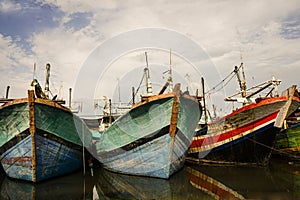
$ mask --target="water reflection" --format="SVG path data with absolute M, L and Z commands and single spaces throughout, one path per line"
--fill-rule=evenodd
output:
M 0 196 L 0 199 L 6 200 L 7 199 L 11 200 L 30 199 L 52 199 L 92 199 L 93 193 L 93 184 L 88 178 L 83 176 L 82 171 L 74 174 L 65 176 L 36 184 L 26 182 L 12 179 L 5 176 L 2 180 Z
M 192 185 L 198 189 L 206 192 L 216 199 L 300 199 L 300 177 L 297 169 L 299 169 L 299 165 L 296 164 L 290 165 L 286 163 L 279 162 L 279 163 L 273 162 L 268 168 L 250 167 L 240 167 L 234 166 L 228 167 L 196 166 L 196 165 L 185 167 L 188 176 Z
M 96 174 L 97 178 L 96 186 L 99 197 L 99 199 L 160 199 L 211 199 L 206 193 L 200 192 L 190 184 L 188 179 L 184 170 L 182 170 L 173 176 L 169 180 L 161 179 L 135 176 L 113 173 L 103 169 L 99 169 Z
M 1 190 L 0 191 L 0 199 L 300 199 L 300 169 L 298 164 L 292 163 L 287 163 L 272 161 L 269 168 L 239 167 L 223 167 L 203 166 L 187 164 L 184 169 L 177 173 L 168 180 L 142 177 L 119 174 L 110 172 L 101 168 L 95 169 L 93 178 L 88 172 L 85 178 L 81 172 L 36 184 L 13 180 L 5 177 L 3 171 L 0 175 Z

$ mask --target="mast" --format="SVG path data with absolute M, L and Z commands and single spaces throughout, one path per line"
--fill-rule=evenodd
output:
M 10 86 L 7 86 L 6 93 L 6 99 L 8 99 Z
M 148 65 L 147 52 L 145 52 L 146 62 L 146 68 L 144 69 L 146 80 L 146 87 L 147 95 L 152 95 L 152 85 L 150 80 L 150 76 L 149 69 Z
M 203 95 L 202 93 L 203 97 L 203 101 L 204 113 L 205 125 L 206 125 L 208 120 L 206 107 L 205 94 L 204 79 L 205 78 L 201 77 L 202 89 Z
M 49 84 L 50 70 L 50 65 L 48 62 L 46 65 L 46 77 L 45 88 L 44 92 L 47 99 L 49 98 Z
M 243 80 L 241 80 L 239 72 L 239 69 L 236 65 L 234 71 L 237 77 L 239 83 L 241 96 L 244 98 L 247 96 L 246 89 L 246 85 L 245 78 L 243 63 L 241 63 L 240 67 L 242 67 L 242 70 Z
M 69 88 L 69 109 L 71 109 L 72 102 L 71 99 L 72 92 L 72 88 Z

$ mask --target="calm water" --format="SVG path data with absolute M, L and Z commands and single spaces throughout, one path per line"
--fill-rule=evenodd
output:
M 88 171 L 84 177 L 82 172 L 77 173 L 37 184 L 36 185 L 9 179 L 1 172 L 1 186 L 0 199 L 102 199 L 271 199 L 300 199 L 300 169 L 298 164 L 287 163 L 283 161 L 272 161 L 269 167 L 265 168 L 247 167 L 223 167 L 201 166 L 186 164 L 183 170 L 174 175 L 168 180 L 123 175 L 109 172 L 100 168 L 94 169 L 94 174 L 93 178 Z

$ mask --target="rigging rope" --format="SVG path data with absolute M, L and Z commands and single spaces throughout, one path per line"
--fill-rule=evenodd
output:
M 231 81 L 234 76 L 235 71 L 234 70 L 221 81 L 217 84 L 211 89 L 206 92 L 205 94 L 212 94 L 212 91 L 214 91 L 214 93 L 219 91 L 223 88 Z M 222 84 L 223 83 L 224 83 L 223 86 L 218 89 L 216 88 Z M 241 64 L 238 68 L 239 71 L 240 69 L 242 65 Z M 228 79 L 229 79 L 225 84 L 224 82 Z
M 143 75 L 138 87 L 135 93 L 134 92 L 134 96 L 135 98 L 141 86 L 145 76 L 145 73 L 143 73 Z M 128 104 L 128 105 L 132 104 L 133 100 L 133 97 L 132 97 Z

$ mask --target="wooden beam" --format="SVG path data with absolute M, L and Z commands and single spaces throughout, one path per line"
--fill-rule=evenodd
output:
M 34 102 L 35 100 L 34 95 L 34 91 L 32 90 L 28 90 L 28 95 L 29 113 L 29 131 L 31 136 L 32 144 L 32 172 L 33 178 L 32 176 L 33 182 L 36 182 L 36 153 L 35 136 L 36 129 L 35 127 L 35 123 L 34 106 Z
M 180 90 L 180 84 L 176 84 L 173 91 L 174 93 L 174 97 L 172 109 L 172 112 L 170 124 L 169 133 L 171 137 L 174 137 L 176 133 L 177 122 L 178 118 L 178 108 L 179 104 Z

